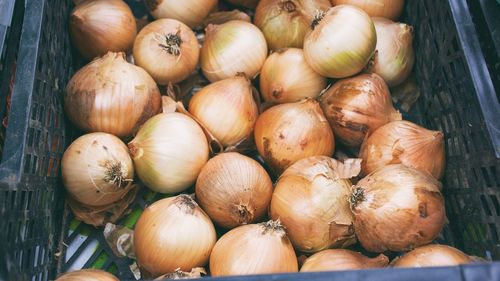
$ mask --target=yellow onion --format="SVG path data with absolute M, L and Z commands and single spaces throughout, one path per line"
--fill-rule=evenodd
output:
M 121 137 L 131 136 L 147 119 L 161 111 L 161 99 L 160 92 L 155 82 L 143 69 L 125 61 L 123 53 L 110 53 L 91 62 L 82 68 L 72 77 L 67 86 L 64 98 L 64 106 L 67 117 L 79 128 L 87 132 L 105 132 Z
M 262 166 L 256 161 L 250 158 L 234 152 L 220 154 L 209 160 L 201 171 L 196 183 L 196 196 L 197 200 L 201 206 L 215 223 L 225 228 L 232 228 L 244 224 L 254 223 L 263 217 L 267 212 L 273 191 L 273 187 L 272 182 L 269 176 Z
M 375 28 L 371 18 L 362 10 L 353 6 L 345 5 L 341 5 L 330 9 L 324 15 L 320 15 L 313 23 L 313 30 L 305 37 L 304 44 L 304 52 L 306 60 L 315 71 L 324 76 L 332 78 L 343 78 L 354 75 L 362 70 L 366 65 L 372 56 L 375 50 L 377 39 Z
M 336 5 L 347 4 L 356 6 L 362 9 L 372 17 L 381 17 L 388 18 L 393 20 L 397 20 L 401 16 L 404 6 L 405 0 L 329 0 L 334 6 Z
M 275 187 L 270 208 L 270 215 L 272 219 L 279 219 L 286 228 L 289 237 L 295 248 L 302 252 L 311 253 L 334 247 L 346 247 L 356 242 L 353 226 L 353 217 L 349 207 L 349 200 L 351 193 L 351 185 L 350 178 L 358 175 L 360 171 L 360 159 L 348 159 L 343 163 L 325 156 L 313 156 L 298 161 L 287 169 L 280 177 Z
M 82 136 L 75 140 L 67 149 L 64 153 L 61 163 L 61 170 L 63 183 L 66 189 L 75 200 L 90 206 L 102 206 L 107 205 L 119 200 L 131 189 L 134 176 L 134 169 L 132 161 L 128 153 L 127 146 L 118 138 L 112 135 L 104 133 L 90 133 Z
M 55 281 L 118 281 L 120 280 L 110 273 L 101 270 L 95 269 L 84 269 L 80 270 L 66 273 L 57 278 Z
M 258 5 L 255 14 L 254 21 L 255 25 L 261 29 L 266 39 L 268 46 L 271 50 L 276 50 L 289 47 L 302 48 L 305 35 L 309 32 L 311 23 L 317 11 L 327 11 L 331 6 L 329 0 L 261 0 Z
M 205 30 L 206 34 L 200 57 L 200 65 L 204 75 L 209 81 L 213 82 L 227 78 L 233 77 L 239 73 L 245 73 L 247 77 L 252 78 L 258 74 L 267 56 L 267 46 L 263 33 L 254 25 L 246 21 L 235 20 L 219 25 L 209 24 Z
M 191 98 L 188 109 L 190 113 L 225 147 L 232 146 L 252 135 L 253 128 L 259 114 L 257 105 L 253 97 L 253 88 L 250 81 L 243 76 L 238 76 L 215 82 L 203 88 Z
M 331 156 L 335 148 L 335 142 L 333 133 L 317 101 L 309 99 L 294 103 L 282 104 L 272 107 L 261 114 L 257 120 L 254 131 L 255 141 L 258 151 L 265 161 L 276 174 L 280 174 L 287 168 L 298 160 L 312 156 Z
M 267 58 L 262 68 L 260 76 L 260 85 L 261 93 L 265 101 L 278 103 L 295 102 L 308 97 L 314 98 L 318 96 L 322 90 L 326 87 L 326 78 L 313 71 L 306 62 L 302 50 L 294 47 L 289 49 L 283 49 L 273 53 Z
M 187 26 L 181 22 L 173 19 L 159 19 L 145 26 L 138 34 L 134 44 L 133 52 L 135 63 L 145 69 L 155 80 L 158 84 L 165 85 L 170 82 L 175 83 L 179 82 L 185 79 L 195 70 L 199 57 L 199 44 L 193 31 Z
M 386 267 L 388 265 L 389 261 L 388 257 L 382 254 L 373 258 L 366 257 L 360 253 L 344 249 L 329 249 L 317 253 L 307 258 L 300 270 L 302 272 L 331 271 L 352 270 L 376 268 Z
M 433 244 L 435 245 L 430 245 L 419 247 L 394 260 L 391 266 L 398 267 L 422 267 L 445 266 L 456 266 L 462 264 L 472 263 L 474 259 L 457 249 L 446 245 Z
M 192 198 L 184 194 L 174 197 L 166 198 L 158 201 L 146 208 L 140 217 L 135 227 L 134 238 L 134 246 L 138 264 L 148 272 L 154 276 L 173 272 L 179 269 L 183 271 L 191 271 L 192 268 L 206 265 L 213 247 L 216 241 L 216 234 L 214 226 L 208 217 Z
M 70 16 L 69 23 L 69 31 L 72 42 L 75 47 L 85 58 L 90 59 L 95 57 L 104 55 L 109 51 L 117 52 L 129 50 L 132 46 L 137 32 L 136 21 L 128 5 L 123 0 L 102 0 L 98 1 L 85 1 L 75 7 Z
M 367 66 L 367 71 L 375 73 L 379 75 L 385 80 L 389 87 L 393 87 L 398 85 L 405 81 L 411 73 L 414 63 L 415 58 L 412 44 L 413 38 L 412 32 L 412 27 L 403 23 L 397 23 L 384 18 L 372 18 L 377 34 L 377 41 L 376 52 L 369 64 Z
M 213 249 L 210 258 L 210 271 L 212 276 L 239 275 L 264 274 L 292 272 L 298 272 L 298 264 L 293 247 L 288 238 L 284 227 L 277 221 L 269 221 L 264 223 L 244 225 L 233 229 L 225 234 L 218 240 Z
M 393 121 L 375 130 L 363 143 L 360 150 L 359 157 L 363 159 L 362 166 L 362 170 L 364 174 L 368 174 L 389 164 L 402 164 L 428 173 L 439 179 L 443 176 L 445 165 L 445 157 L 443 136 L 442 132 L 428 130 L 413 123 L 406 121 Z
M 402 119 L 401 115 L 393 106 L 389 90 L 386 84 L 382 78 L 375 74 L 362 74 L 354 77 L 341 80 L 337 82 L 321 96 L 320 100 L 321 106 L 331 126 L 336 137 L 345 144 L 352 147 L 357 147 L 361 145 L 366 136 L 381 126 L 390 122 Z
M 208 159 L 209 151 L 208 143 L 202 128 L 192 119 L 186 115 L 174 112 L 158 114 L 147 121 L 138 132 L 136 136 L 128 145 L 134 164 L 137 174 L 143 183 L 150 188 L 155 191 L 163 193 L 175 193 L 183 191 L 195 183 L 197 177 L 201 169 Z
M 182 22 L 191 28 L 197 28 L 214 8 L 216 8 L 218 1 L 216 0 L 184 0 L 180 1 L 176 0 L 145 0 L 145 5 L 153 17 L 157 19 L 164 18 L 174 19 Z
M 354 227 L 357 238 L 365 249 L 372 252 L 397 251 L 407 251 L 419 246 L 431 243 L 439 234 L 446 220 L 444 200 L 440 191 L 441 185 L 436 179 L 429 175 L 414 169 L 398 164 L 386 166 L 363 178 L 353 189 L 353 193 L 350 200 L 351 206 L 354 216 Z
M 259 0 L 226 0 L 226 2 L 228 2 L 234 5 L 243 7 L 251 9 L 255 9 L 257 7 Z

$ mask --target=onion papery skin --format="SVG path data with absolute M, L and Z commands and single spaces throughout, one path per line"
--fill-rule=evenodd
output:
M 234 5 L 242 7 L 251 9 L 255 9 L 257 6 L 259 2 L 259 0 L 226 0 L 226 2 L 228 2 Z
M 228 78 L 233 77 L 239 73 L 245 73 L 246 76 L 252 79 L 259 73 L 264 62 L 267 56 L 267 46 L 264 35 L 255 25 L 244 21 L 237 20 L 233 20 L 220 25 L 209 24 L 205 30 L 206 36 L 200 55 L 200 66 L 205 77 L 212 82 Z
M 369 258 L 357 252 L 345 249 L 329 249 L 317 253 L 307 258 L 300 270 L 300 272 L 336 271 L 366 269 L 386 267 L 388 265 L 389 261 L 388 257 L 382 254 L 373 258 Z
M 279 219 L 286 228 L 290 239 L 296 250 L 307 253 L 312 253 L 334 247 L 346 247 L 356 242 L 353 226 L 353 217 L 349 207 L 349 198 L 351 194 L 351 182 L 341 174 L 338 168 L 342 163 L 325 156 L 313 156 L 298 161 L 288 168 L 280 177 L 276 184 L 270 207 L 270 217 L 275 220 Z
M 356 6 L 362 9 L 366 12 L 372 17 L 382 17 L 394 20 L 396 20 L 401 16 L 404 6 L 405 0 L 329 0 L 334 6 L 343 4 L 347 4 Z
M 258 151 L 265 161 L 276 175 L 280 174 L 287 168 L 298 160 L 312 156 L 322 155 L 327 156 L 332 156 L 335 148 L 335 141 L 333 133 L 317 101 L 309 99 L 293 103 L 287 103 L 274 106 L 262 113 L 257 120 L 254 131 L 255 141 Z
M 398 267 L 423 267 L 446 266 L 456 266 L 474 262 L 473 258 L 472 258 L 461 251 L 455 248 L 445 245 L 432 244 L 430 245 L 419 247 L 394 260 L 391 266 Z
M 209 160 L 201 171 L 196 183 L 196 197 L 201 206 L 213 221 L 220 226 L 227 228 L 233 228 L 245 224 L 255 223 L 266 215 L 273 191 L 273 185 L 269 176 L 263 167 L 257 161 L 238 153 L 230 152 L 220 154 Z
M 119 281 L 119 279 L 115 277 L 115 276 L 108 272 L 96 269 L 81 269 L 83 270 L 79 270 L 71 272 L 66 273 L 57 278 L 56 281 Z
M 305 60 L 302 49 L 293 48 L 281 50 L 273 53 L 267 58 L 263 66 L 260 76 L 260 88 L 263 99 L 268 102 L 281 103 L 285 103 L 296 102 L 305 98 L 316 98 L 326 86 L 327 82 L 326 78 L 313 71 Z
M 336 137 L 343 143 L 351 147 L 359 147 L 367 135 L 374 131 L 381 126 L 393 121 L 402 119 L 401 115 L 393 106 L 389 90 L 386 84 L 382 78 L 375 74 L 362 74 L 355 77 L 339 80 L 320 97 L 320 104 L 331 126 Z
M 255 25 L 261 29 L 265 37 L 270 50 L 278 50 L 282 48 L 302 48 L 305 36 L 310 30 L 310 26 L 317 11 L 327 11 L 331 6 L 330 2 L 326 0 L 261 0 L 258 5 L 255 14 L 254 21 Z
M 145 5 L 153 17 L 157 19 L 161 19 L 165 18 L 174 19 L 184 23 L 192 29 L 199 27 L 203 21 L 218 4 L 218 0 L 184 0 L 180 1 L 176 0 L 145 0 Z
M 72 123 L 85 132 L 105 132 L 120 137 L 125 137 L 133 135 L 143 123 L 161 110 L 161 99 L 160 92 L 154 80 L 143 69 L 125 61 L 123 53 L 110 53 L 91 62 L 82 68 L 72 77 L 67 86 L 64 98 L 64 104 L 66 115 Z
M 298 264 L 292 244 L 287 237 L 284 229 L 280 226 L 276 227 L 280 223 L 272 222 L 266 222 L 268 223 L 252 224 L 240 226 L 231 230 L 222 236 L 217 242 L 212 251 L 210 258 L 210 271 L 212 276 L 242 275 L 279 273 L 294 272 L 298 272 Z
M 360 150 L 359 157 L 363 159 L 362 166 L 362 170 L 364 174 L 369 174 L 389 164 L 401 164 L 429 173 L 437 179 L 442 178 L 445 170 L 445 156 L 444 137 L 442 132 L 429 130 L 408 121 L 394 121 L 383 126 L 374 131 L 363 143 Z
M 104 133 L 90 133 L 82 136 L 75 140 L 67 149 L 64 153 L 61 162 L 61 172 L 63 183 L 67 190 L 73 198 L 81 203 L 91 206 L 104 206 L 110 204 L 119 200 L 130 190 L 134 176 L 134 169 L 132 161 L 128 153 L 127 146 L 118 138 L 112 135 Z
M 201 267 L 206 265 L 213 247 L 216 241 L 216 235 L 215 228 L 209 218 L 189 195 L 182 194 L 178 196 L 162 199 L 147 207 L 140 217 L 135 227 L 134 238 L 134 246 L 138 264 L 155 277 L 164 274 L 173 272 L 177 270 L 188 271 L 195 267 Z
M 146 122 L 138 132 L 136 136 L 128 145 L 133 160 L 137 175 L 146 186 L 155 191 L 162 193 L 167 193 L 171 194 L 183 191 L 195 183 L 197 177 L 203 166 L 208 161 L 209 151 L 208 143 L 204 133 L 200 126 L 192 119 L 186 115 L 179 113 L 163 113 L 155 116 Z
M 104 55 L 108 52 L 123 52 L 127 51 L 132 47 L 137 31 L 136 21 L 128 5 L 123 0 L 105 0 L 103 1 L 85 1 L 75 7 L 70 16 L 69 23 L 69 32 L 72 42 L 75 47 L 86 59 L 90 59 Z
M 368 251 L 379 253 L 387 251 L 407 251 L 419 246 L 431 243 L 440 233 L 446 221 L 445 209 L 443 196 L 440 191 L 441 185 L 436 179 L 427 174 L 400 164 L 386 166 L 363 178 L 353 189 L 353 194 L 351 198 L 351 206 L 354 216 L 354 227 L 356 235 L 362 246 Z
M 340 5 L 330 9 L 313 29 L 305 38 L 303 47 L 306 60 L 313 70 L 325 77 L 336 78 L 345 78 L 356 74 L 364 68 L 372 56 L 375 50 L 377 39 L 374 25 L 370 17 L 362 10 L 353 6 L 347 5 Z
M 165 85 L 169 83 L 177 83 L 187 78 L 190 74 L 194 72 L 199 59 L 200 50 L 198 41 L 193 31 L 187 26 L 178 20 L 170 19 L 159 19 L 145 26 L 139 33 L 135 41 L 133 51 L 135 63 L 146 70 L 155 80 L 159 85 Z
M 191 98 L 188 109 L 191 114 L 225 147 L 234 145 L 251 136 L 256 121 L 259 114 L 259 110 L 253 96 L 253 87 L 248 79 L 243 76 L 238 76 L 214 82 L 203 88 Z

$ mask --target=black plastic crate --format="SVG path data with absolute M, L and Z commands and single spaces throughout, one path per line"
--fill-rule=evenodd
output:
M 63 116 L 62 95 L 67 82 L 73 72 L 74 59 L 67 30 L 67 20 L 72 7 L 71 0 L 17 0 L 11 17 L 12 22 L 7 43 L 2 60 L 8 56 L 16 64 L 10 111 L 5 110 L 9 121 L 5 134 L 5 141 L 0 143 L 3 152 L 0 165 L 0 249 L 5 249 L 0 257 L 0 280 L 51 280 L 59 273 L 81 265 L 111 270 L 122 278 L 132 278 L 128 259 L 116 258 L 104 241 L 102 231 L 75 221 L 69 211 L 64 208 L 64 190 L 60 178 L 60 157 L 75 133 Z M 491 64 L 485 45 L 481 28 L 476 29 L 472 21 L 479 22 L 472 4 L 469 10 L 468 3 L 476 0 L 408 0 L 403 19 L 415 27 L 415 47 L 417 59 L 414 72 L 422 94 L 412 115 L 426 127 L 443 131 L 446 139 L 447 167 L 443 182 L 449 223 L 440 241 L 453 245 L 469 253 L 500 261 L 500 158 L 500 107 L 495 87 L 499 82 L 499 75 L 487 63 Z M 470 265 L 450 268 L 404 269 L 246 277 L 237 280 L 305 280 L 323 280 L 335 278 L 342 280 L 441 280 L 445 279 L 466 280 L 497 280 L 500 276 L 500 265 L 496 263 L 489 265 Z M 131 208 L 132 212 L 121 222 L 132 227 L 140 211 L 158 196 L 143 189 Z M 128 0 L 137 15 L 144 11 L 141 0 Z M 6 108 L 7 93 L 3 82 L 0 86 L 0 106 Z M 1 68 L 0 78 L 12 77 L 7 68 Z M 0 0 L 0 8 L 5 3 L 13 4 L 15 0 Z M 3 9 L 0 24 L 4 24 Z M 12 276 L 6 277 L 7 269 Z

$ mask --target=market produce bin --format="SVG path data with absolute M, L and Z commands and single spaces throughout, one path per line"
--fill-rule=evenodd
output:
M 0 113 L 2 118 L 0 180 L 0 280 L 53 280 L 58 273 L 83 266 L 100 268 L 111 271 L 122 278 L 134 279 L 130 269 L 131 261 L 125 258 L 117 258 L 105 243 L 102 231 L 74 220 L 64 203 L 64 191 L 60 176 L 60 159 L 65 149 L 76 133 L 64 116 L 62 101 L 63 91 L 74 70 L 76 57 L 69 41 L 67 22 L 72 6 L 72 0 L 0 0 L 0 37 L 1 41 L 0 94 Z M 421 94 L 416 106 L 407 115 L 428 128 L 444 131 L 447 163 L 443 190 L 449 222 L 438 242 L 454 245 L 469 254 L 483 257 L 490 260 L 500 260 L 500 113 L 499 96 L 498 53 L 493 51 L 498 41 L 495 36 L 483 36 L 477 26 L 492 21 L 481 17 L 474 0 L 407 0 L 403 21 L 413 25 L 415 32 L 416 63 L 414 72 Z M 272 280 L 329 280 L 334 276 L 342 280 L 447 280 L 499 280 L 500 264 L 493 263 L 448 268 L 400 269 L 348 272 L 275 275 Z M 120 224 L 132 227 L 144 207 L 160 196 L 143 189 Z M 141 1 L 128 0 L 136 14 L 145 13 Z M 270 276 L 241 277 L 241 280 L 264 280 Z

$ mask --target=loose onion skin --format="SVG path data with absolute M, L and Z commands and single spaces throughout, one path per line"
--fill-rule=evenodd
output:
M 196 183 L 196 197 L 201 206 L 215 223 L 225 228 L 233 228 L 239 225 L 253 223 L 259 220 L 266 214 L 271 198 L 273 191 L 273 187 L 272 182 L 268 174 L 260 164 L 254 160 L 238 153 L 231 152 L 220 154 L 209 160 L 201 171 Z
M 254 21 L 255 25 L 261 29 L 266 39 L 269 49 L 276 50 L 283 48 L 302 48 L 305 35 L 309 32 L 311 23 L 317 11 L 327 11 L 331 6 L 329 0 L 285 0 L 261 0 L 258 5 L 255 14 Z
M 321 19 L 316 20 L 313 24 L 313 29 L 305 38 L 303 47 L 306 61 L 316 72 L 324 76 L 332 78 L 344 78 L 354 75 L 362 70 L 369 61 L 375 50 L 377 39 L 374 25 L 370 17 L 362 10 L 353 6 L 347 5 L 342 5 L 331 8 Z
M 255 9 L 257 6 L 259 2 L 259 0 L 226 0 L 226 2 L 228 2 L 234 5 L 251 9 Z
M 350 200 L 354 218 L 354 228 L 358 239 L 366 250 L 379 253 L 386 251 L 407 251 L 419 246 L 431 243 L 440 233 L 446 220 L 443 196 L 440 191 L 442 185 L 431 176 L 417 170 L 398 164 L 386 166 L 365 177 L 355 186 Z
M 296 249 L 306 253 L 312 253 L 333 247 L 345 247 L 355 243 L 352 214 L 349 208 L 349 200 L 352 185 L 349 178 L 358 174 L 360 169 L 358 160 L 357 169 L 354 174 L 344 174 L 344 164 L 326 156 L 313 156 L 298 161 L 288 168 L 280 177 L 275 187 L 270 208 L 270 218 L 279 219 L 286 228 L 289 237 Z
M 153 117 L 145 123 L 138 132 L 136 136 L 128 145 L 134 164 L 137 174 L 143 183 L 150 188 L 155 191 L 163 193 L 177 193 L 183 191 L 195 183 L 197 177 L 201 169 L 208 159 L 209 151 L 208 143 L 204 133 L 200 126 L 192 119 L 186 115 L 179 113 L 162 113 Z
M 327 79 L 312 70 L 305 60 L 302 49 L 293 48 L 281 50 L 273 53 L 267 58 L 262 68 L 260 76 L 260 87 L 261 93 L 265 101 L 269 102 L 282 103 L 296 102 L 305 98 L 316 98 L 326 86 Z
M 107 0 L 91 1 L 85 1 L 75 7 L 70 16 L 69 25 L 69 33 L 73 44 L 85 58 L 90 59 L 104 55 L 109 51 L 115 52 L 126 51 L 132 47 L 137 31 L 136 22 L 131 10 L 127 4 L 121 0 Z
M 362 74 L 354 77 L 341 80 L 337 82 L 321 96 L 320 100 L 321 106 L 331 126 L 336 137 L 345 144 L 352 147 L 359 147 L 367 135 L 381 126 L 390 122 L 402 119 L 401 115 L 393 106 L 389 90 L 386 84 L 382 78 L 375 74 Z
M 153 17 L 157 19 L 166 18 L 174 19 L 184 23 L 192 29 L 197 28 L 214 8 L 216 8 L 218 1 L 216 0 L 185 0 L 181 1 L 175 0 L 145 0 L 145 5 Z
M 368 174 L 389 164 L 401 164 L 426 172 L 439 179 L 443 176 L 445 165 L 444 137 L 442 132 L 428 130 L 413 123 L 406 121 L 394 121 L 383 126 L 374 131 L 363 143 L 360 150 L 359 157 L 363 159 L 362 166 L 362 170 L 364 174 Z
M 95 269 L 82 269 L 84 270 L 80 270 L 66 273 L 57 278 L 56 281 L 118 281 L 120 280 L 110 273 L 101 270 Z
M 135 63 L 139 66 L 144 68 L 155 80 L 158 84 L 165 85 L 170 82 L 177 83 L 187 78 L 195 69 L 199 59 L 200 50 L 198 41 L 193 31 L 187 26 L 178 20 L 170 19 L 159 19 L 145 26 L 139 33 L 135 41 L 133 51 Z
M 401 16 L 404 6 L 405 0 L 329 0 L 334 6 L 343 4 L 347 4 L 356 6 L 362 9 L 372 17 L 381 17 L 388 18 L 393 20 L 397 20 Z
M 388 265 L 389 261 L 388 257 L 382 254 L 373 258 L 369 258 L 357 252 L 344 249 L 329 249 L 317 253 L 309 257 L 301 267 L 300 272 L 334 271 L 351 270 L 365 269 L 386 267 Z
M 247 77 L 252 78 L 258 74 L 267 56 L 267 47 L 264 35 L 255 25 L 244 21 L 237 20 L 233 20 L 220 25 L 209 24 L 205 30 L 206 34 L 205 41 L 201 50 L 200 61 L 200 65 L 204 75 L 209 81 L 213 82 L 227 78 L 233 77 L 239 73 L 245 73 Z
M 72 77 L 67 86 L 64 98 L 64 107 L 67 116 L 74 125 L 86 132 L 105 132 L 120 137 L 126 137 L 132 135 L 148 119 L 159 112 L 161 108 L 161 99 L 160 92 L 154 80 L 143 69 L 125 61 L 123 53 L 110 53 L 91 62 L 82 68 Z
M 102 206 L 110 204 L 120 199 L 130 190 L 134 174 L 134 169 L 132 161 L 128 153 L 127 146 L 119 139 L 112 135 L 104 133 L 90 133 L 82 136 L 75 140 L 67 149 L 64 153 L 61 162 L 61 171 L 63 183 L 67 190 L 75 200 L 90 206 Z
M 280 174 L 287 168 L 295 162 L 306 157 L 319 155 L 330 156 L 333 154 L 335 147 L 335 142 L 333 133 L 317 101 L 309 99 L 293 103 L 281 104 L 270 108 L 260 115 L 256 123 L 254 131 L 255 143 L 260 154 L 276 175 Z
M 419 247 L 394 260 L 391 266 L 398 267 L 423 267 L 446 266 L 456 266 L 462 264 L 472 263 L 473 259 L 458 249 L 445 245 L 440 245 L 435 244 Z
M 217 242 L 212 251 L 210 258 L 210 271 L 212 276 L 241 275 L 282 273 L 298 271 L 298 265 L 294 250 L 289 240 L 283 227 L 278 222 L 270 221 L 265 223 L 244 225 L 233 229 L 222 236 Z
M 178 196 L 163 199 L 156 202 L 144 210 L 135 227 L 134 238 L 135 251 L 139 265 L 154 276 L 173 272 L 179 269 L 183 271 L 191 271 L 192 268 L 204 266 L 208 262 L 211 251 L 216 241 L 216 234 L 214 226 L 208 217 L 198 205 L 187 195 L 183 194 Z

